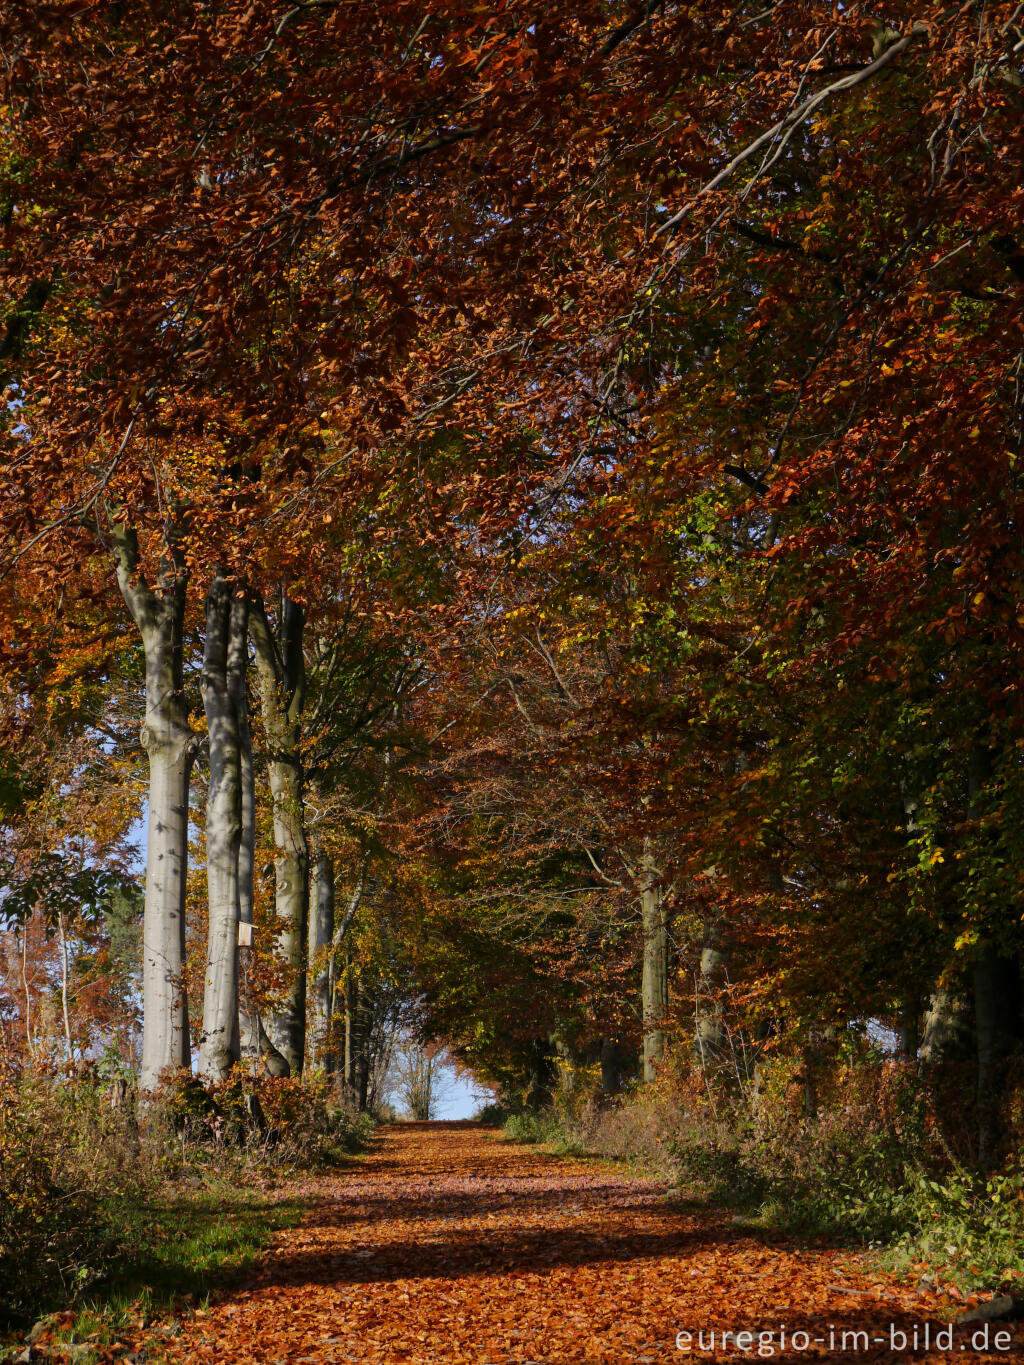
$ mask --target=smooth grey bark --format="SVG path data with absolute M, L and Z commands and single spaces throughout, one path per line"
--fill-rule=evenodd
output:
M 70 1020 L 69 983 L 69 962 L 65 915 L 62 910 L 58 916 L 58 931 L 60 947 L 61 977 L 61 996 L 63 1021 L 68 1062 L 72 1063 L 74 1059 L 73 1037 Z
M 241 923 L 253 924 L 255 859 L 255 779 L 253 763 L 247 680 L 244 674 L 241 679 L 237 699 L 239 734 L 239 763 L 241 823 L 238 858 L 238 878 L 239 918 Z
M 209 737 L 209 788 L 207 804 L 206 839 L 209 923 L 199 1074 L 212 1081 L 222 1079 L 240 1058 L 239 992 L 240 853 L 242 841 L 241 719 L 239 701 L 245 687 L 248 644 L 247 630 L 248 604 L 245 592 L 236 592 L 219 571 L 212 582 L 206 601 L 206 634 L 201 686 Z
M 243 674 L 237 700 L 239 720 L 239 763 L 241 787 L 241 830 L 238 863 L 239 923 L 252 926 L 254 905 L 255 817 L 255 779 L 253 763 L 247 680 Z M 273 1045 L 264 1027 L 259 1013 L 249 996 L 246 972 L 243 965 L 239 1007 L 239 1040 L 241 1057 L 258 1069 L 261 1065 L 272 1076 L 281 1077 L 289 1075 L 288 1064 Z M 240 948 L 240 964 L 245 961 Z
M 308 1044 L 310 1063 L 327 1069 L 332 1053 L 332 1022 L 335 898 L 335 879 L 333 859 L 321 848 L 315 858 L 313 876 L 313 892 L 311 896 L 311 931 L 309 937 L 309 975 L 311 1006 Z
M 667 967 L 667 930 L 664 896 L 660 883 L 660 875 L 649 842 L 645 842 L 641 866 L 641 885 L 640 890 L 643 952 L 642 983 L 643 1074 L 646 1082 L 656 1079 L 658 1063 L 664 1055 L 665 1045 L 664 1023 L 668 1008 Z
M 967 1050 L 969 1030 L 963 998 L 953 986 L 941 984 L 932 991 L 924 1017 L 918 1057 L 923 1064 L 932 1065 L 961 1058 Z
M 146 672 L 145 717 L 139 737 L 149 760 L 148 830 L 143 943 L 143 1044 L 140 1074 L 141 1091 L 153 1091 L 168 1068 L 190 1067 L 191 1056 L 184 976 L 185 954 L 185 915 L 189 782 L 197 744 L 183 695 L 183 626 L 187 575 L 170 530 L 165 535 L 165 549 L 155 591 L 140 576 L 137 537 L 132 529 L 117 527 L 111 538 L 119 588 L 143 640 Z
M 309 901 L 309 860 L 303 813 L 301 738 L 306 685 L 303 651 L 303 609 L 282 594 L 277 633 L 272 629 L 262 602 L 253 602 L 250 624 L 255 652 L 262 713 L 268 748 L 268 774 L 272 797 L 275 846 L 275 907 L 279 925 L 276 950 L 284 970 L 285 986 L 282 1001 L 267 1023 L 270 1037 L 295 1077 L 301 1074 L 304 1059 L 306 1020 L 306 948 Z
M 695 1042 L 698 1059 L 703 1067 L 721 1060 L 726 1049 L 726 1036 L 719 995 L 725 978 L 725 959 L 717 942 L 717 930 L 709 929 L 707 940 L 702 948 L 696 989 L 695 1012 Z

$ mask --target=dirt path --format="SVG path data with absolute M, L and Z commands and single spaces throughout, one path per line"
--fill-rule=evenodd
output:
M 937 1361 L 974 1359 L 969 1334 L 960 1333 L 951 1351 L 911 1350 L 915 1324 L 921 1344 L 926 1322 L 933 1335 L 944 1319 L 931 1298 L 885 1284 L 848 1256 L 765 1241 L 720 1215 L 667 1205 L 662 1186 L 626 1177 L 594 1163 L 564 1161 L 510 1145 L 475 1124 L 403 1124 L 385 1131 L 359 1168 L 330 1177 L 301 1227 L 279 1233 L 251 1284 L 190 1322 L 172 1352 L 178 1360 L 229 1362 L 446 1362 L 457 1363 L 679 1362 L 684 1359 Z M 721 1341 L 723 1331 L 772 1334 L 760 1336 Z M 1013 1346 L 987 1358 L 1020 1360 Z

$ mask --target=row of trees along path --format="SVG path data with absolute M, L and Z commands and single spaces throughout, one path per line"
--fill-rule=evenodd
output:
M 701 1351 L 698 1333 L 745 1332 L 773 1334 L 775 1360 L 841 1360 L 845 1333 L 851 1360 L 893 1360 L 892 1333 L 937 1332 L 949 1315 L 931 1292 L 895 1287 L 847 1253 L 799 1246 L 737 1226 L 728 1216 L 666 1198 L 663 1184 L 623 1174 L 603 1163 L 564 1160 L 501 1141 L 494 1131 L 472 1122 L 401 1123 L 384 1131 L 359 1169 L 312 1182 L 310 1211 L 300 1227 L 281 1232 L 250 1282 L 189 1320 L 180 1335 L 166 1335 L 161 1344 L 172 1360 L 271 1365 L 281 1362 L 437 1362 L 445 1365 L 679 1362 L 678 1334 L 690 1332 L 694 1357 L 738 1359 L 732 1345 Z M 914 1361 L 972 1360 L 971 1328 L 957 1328 L 951 1350 L 908 1352 Z
M 175 1066 L 223 1080 L 242 1060 L 296 1077 L 310 1061 L 371 1102 L 368 1046 L 394 980 L 422 1004 L 422 1030 L 513 1097 L 544 1097 L 557 1060 L 601 1068 L 609 1093 L 628 1077 L 654 1078 L 672 1036 L 751 1085 L 764 1058 L 782 1058 L 803 1088 L 808 1123 L 877 1023 L 921 1084 L 942 1157 L 991 1171 L 1019 1147 L 1024 1036 L 1024 691 L 1024 438 L 1022 12 L 1018 3 L 744 3 L 600 0 L 175 5 L 55 3 L 0 7 L 0 376 L 0 637 L 4 922 L 24 927 L 6 1014 L 29 1062 L 37 1052 L 29 951 L 59 937 L 65 1065 L 112 1050 L 149 1091 Z M 127 833 L 144 811 L 149 822 L 141 973 L 107 1015 L 74 1023 L 88 932 L 110 908 L 108 879 L 134 890 Z M 130 1045 L 138 994 L 144 1001 L 141 1049 Z

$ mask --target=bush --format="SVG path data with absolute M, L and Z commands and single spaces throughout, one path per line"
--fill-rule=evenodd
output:
M 492 1100 L 482 1104 L 477 1108 L 472 1117 L 474 1121 L 490 1126 L 503 1127 L 511 1115 L 510 1108 L 496 1100 Z
M 101 1275 L 120 1248 L 120 1227 L 112 1211 L 118 1201 L 138 1195 L 147 1181 L 136 1154 L 134 1136 L 124 1117 L 105 1106 L 103 1093 L 96 1085 L 62 1085 L 48 1079 L 20 1080 L 5 1075 L 0 1078 L 0 1320 L 17 1323 L 46 1306 L 68 1302 Z
M 897 1268 L 913 1265 L 924 1269 L 940 1269 L 944 1277 L 955 1280 L 964 1292 L 1003 1285 L 1019 1290 L 1024 1276 L 1024 1165 L 1018 1157 L 1006 1170 L 983 1181 L 962 1170 L 953 1171 L 941 1182 L 921 1176 L 909 1204 L 912 1226 L 897 1243 L 892 1259 Z
M 526 1144 L 532 1144 L 552 1141 L 562 1134 L 561 1124 L 557 1115 L 551 1112 L 535 1112 L 528 1111 L 509 1115 L 503 1126 L 504 1137 L 510 1141 Z
M 167 1145 L 167 1131 L 172 1129 L 178 1150 L 176 1164 L 179 1170 L 200 1159 L 206 1167 L 212 1163 L 225 1169 L 234 1163 L 277 1170 L 329 1165 L 365 1148 L 376 1124 L 370 1115 L 358 1113 L 333 1094 L 322 1074 L 300 1079 L 234 1075 L 217 1085 L 207 1086 L 191 1075 L 171 1078 L 146 1109 L 146 1130 L 151 1146 Z
M 964 1290 L 1018 1283 L 1024 1278 L 1024 1169 L 1018 1162 L 986 1182 L 971 1176 L 955 1161 L 948 1118 L 940 1128 L 941 1101 L 912 1064 L 883 1057 L 866 1046 L 851 1047 L 846 1058 L 814 1078 L 814 1112 L 809 1114 L 806 1068 L 799 1058 L 781 1056 L 760 1065 L 755 1084 L 726 1069 L 704 1071 L 684 1058 L 665 1064 L 658 1080 L 612 1102 L 578 1102 L 583 1086 L 561 1085 L 562 1102 L 546 1113 L 514 1115 L 504 1123 L 506 1136 L 521 1142 L 543 1141 L 559 1151 L 587 1152 L 623 1160 L 671 1181 L 688 1193 L 740 1211 L 762 1225 L 888 1250 L 890 1261 L 957 1281 Z
M 117 1278 L 128 1265 L 145 1262 L 164 1233 L 152 1223 L 154 1213 L 174 1220 L 186 1216 L 180 1184 L 190 1190 L 186 1202 L 205 1188 L 248 1190 L 253 1183 L 240 1174 L 267 1175 L 338 1162 L 366 1147 L 375 1125 L 369 1115 L 355 1113 L 333 1096 L 325 1083 L 236 1077 L 209 1089 L 189 1074 L 173 1077 L 147 1104 L 140 1123 L 131 1098 L 97 1076 L 72 1080 L 0 1073 L 0 1321 L 13 1324 L 74 1302 L 101 1279 Z M 220 1255 L 231 1238 L 220 1238 L 210 1254 Z

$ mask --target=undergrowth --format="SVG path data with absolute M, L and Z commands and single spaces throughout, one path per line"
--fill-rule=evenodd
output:
M 1017 1156 L 987 1180 L 973 1173 L 956 1153 L 957 1135 L 937 1121 L 933 1100 L 915 1069 L 866 1050 L 821 1080 L 811 1113 L 803 1080 L 791 1059 L 766 1063 L 750 1085 L 724 1070 L 716 1074 L 683 1062 L 664 1067 L 658 1081 L 610 1100 L 600 1098 L 592 1068 L 560 1066 L 553 1107 L 540 1113 L 516 1112 L 505 1117 L 504 1135 L 512 1141 L 544 1144 L 551 1152 L 609 1157 L 671 1181 L 677 1192 L 728 1209 L 750 1226 L 874 1250 L 895 1271 L 929 1276 L 967 1292 L 982 1289 L 1024 1290 L 1024 1165 Z
M 134 1102 L 94 1077 L 72 1081 L 50 1076 L 21 1077 L 0 1073 L 0 1329 L 18 1330 L 47 1314 L 65 1313 L 63 1329 L 81 1337 L 122 1324 L 170 1308 L 175 1296 L 202 1297 L 219 1280 L 248 1264 L 277 1228 L 297 1216 L 299 1203 L 289 1195 L 289 1183 L 302 1171 L 344 1163 L 367 1144 L 374 1122 L 339 1105 L 322 1082 L 243 1080 L 207 1090 L 190 1076 L 170 1083 L 137 1116 Z

